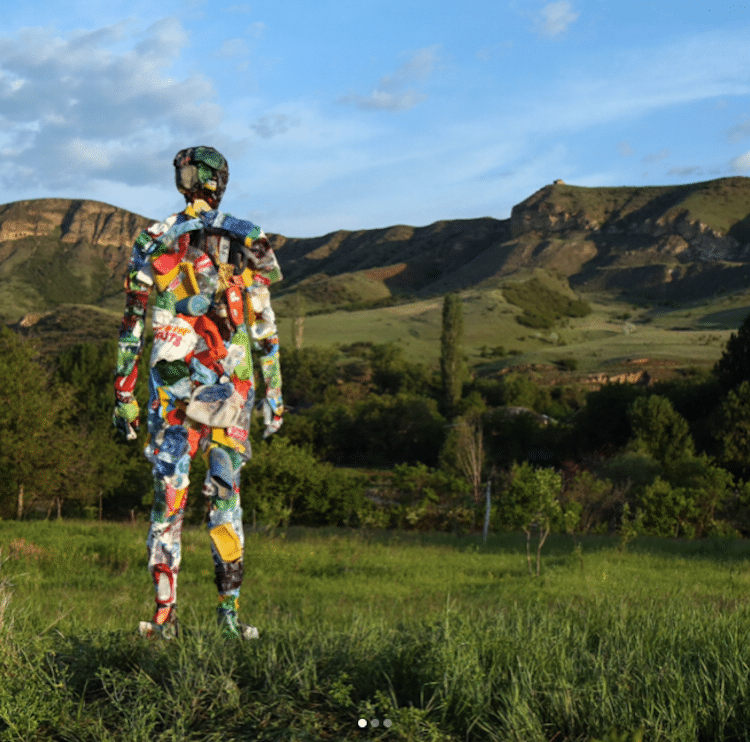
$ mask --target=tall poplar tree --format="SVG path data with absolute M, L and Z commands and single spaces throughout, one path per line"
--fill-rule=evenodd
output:
M 441 354 L 440 361 L 444 408 L 447 418 L 453 418 L 457 413 L 457 408 L 461 398 L 463 381 L 465 376 L 465 366 L 463 360 L 463 316 L 462 303 L 459 293 L 451 292 L 445 295 L 442 314 Z

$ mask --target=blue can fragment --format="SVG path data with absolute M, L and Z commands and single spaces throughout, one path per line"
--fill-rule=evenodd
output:
M 171 426 L 166 429 L 163 442 L 155 454 L 154 469 L 154 474 L 160 477 L 167 477 L 172 476 L 175 472 L 178 461 L 188 452 L 188 434 L 186 428 L 179 426 Z
M 234 476 L 234 469 L 229 454 L 224 450 L 218 447 L 211 449 L 209 456 L 209 472 L 212 479 L 218 486 L 219 490 L 219 496 L 226 493 L 227 497 L 231 496 Z
M 206 313 L 210 307 L 211 301 L 209 298 L 201 294 L 198 294 L 181 299 L 175 303 L 175 310 L 179 313 L 191 316 L 200 316 Z

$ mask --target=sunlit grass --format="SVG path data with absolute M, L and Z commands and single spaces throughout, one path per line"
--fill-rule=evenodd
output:
M 570 537 L 551 537 L 544 550 L 541 578 L 527 574 L 524 537 L 517 534 L 492 535 L 486 545 L 475 535 L 296 529 L 271 537 L 248 533 L 242 617 L 260 628 L 261 640 L 237 645 L 223 643 L 214 624 L 215 592 L 206 530 L 186 529 L 179 589 L 181 638 L 170 644 L 148 642 L 135 636 L 137 621 L 150 617 L 153 596 L 146 568 L 145 525 L 2 522 L 0 528 L 2 594 L 11 596 L 0 632 L 0 740 L 350 740 L 616 740 L 615 729 L 631 734 L 642 727 L 645 739 L 681 742 L 749 739 L 750 721 L 750 544 L 740 540 L 673 541 L 642 538 L 624 546 L 617 537 L 590 537 L 577 555 Z M 392 726 L 358 728 L 358 718 L 389 720 Z

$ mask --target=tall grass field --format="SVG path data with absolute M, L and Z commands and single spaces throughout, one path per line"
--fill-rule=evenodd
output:
M 490 536 L 486 544 L 476 535 L 290 529 L 284 533 L 247 535 L 241 617 L 259 628 L 260 640 L 227 643 L 215 628 L 215 591 L 208 536 L 204 528 L 185 531 L 178 597 L 181 636 L 170 643 L 137 637 L 137 622 L 152 617 L 152 588 L 146 568 L 145 525 L 91 524 L 67 522 L 0 522 L 0 741 L 125 742 L 320 740 L 591 742 L 713 742 L 750 739 L 750 543 L 739 540 L 672 541 L 646 538 L 625 544 L 616 537 L 589 537 L 575 547 L 570 537 L 551 537 L 544 548 L 541 577 L 528 576 L 525 537 L 515 534 Z

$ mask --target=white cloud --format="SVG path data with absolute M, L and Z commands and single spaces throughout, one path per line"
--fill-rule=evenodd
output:
M 267 27 L 265 23 L 260 21 L 252 23 L 246 30 L 246 33 L 253 38 L 260 39 L 264 34 Z
M 542 35 L 549 38 L 555 37 L 562 33 L 578 18 L 579 14 L 573 11 L 571 4 L 565 0 L 558 0 L 560 1 L 550 3 L 542 9 L 537 19 L 537 31 Z
M 4 177 L 18 178 L 22 174 L 29 188 L 77 188 L 90 177 L 141 186 L 162 178 L 160 163 L 171 158 L 184 141 L 216 130 L 223 116 L 222 109 L 212 101 L 215 93 L 210 79 L 196 73 L 182 80 L 170 76 L 171 68 L 188 44 L 188 35 L 178 19 L 165 18 L 141 32 L 129 21 L 88 32 L 75 32 L 64 39 L 43 28 L 25 29 L 13 38 L 0 38 L 0 115 L 3 125 Z
M 699 166 L 683 166 L 679 167 L 674 167 L 669 169 L 667 173 L 668 176 L 686 177 L 701 176 L 704 174 L 704 169 Z
M 215 52 L 215 56 L 222 58 L 229 59 L 237 57 L 247 57 L 250 53 L 250 49 L 247 40 L 240 38 L 233 38 L 225 40 L 219 49 Z
M 264 139 L 269 139 L 275 136 L 287 133 L 292 128 L 300 125 L 300 121 L 299 117 L 281 113 L 264 115 L 260 118 L 249 127 Z
M 408 110 L 424 100 L 427 96 L 410 87 L 411 84 L 425 80 L 431 75 L 439 61 L 436 46 L 420 49 L 406 62 L 392 74 L 381 78 L 376 88 L 368 95 L 362 95 L 351 93 L 340 98 L 338 102 L 348 104 L 353 104 L 363 110 L 375 110 L 398 111 Z
M 746 120 L 728 129 L 726 133 L 729 141 L 735 143 L 750 136 L 750 120 Z
M 750 171 L 750 151 L 749 151 L 731 160 L 729 164 L 731 170 L 738 173 L 745 173 Z
M 66 143 L 63 150 L 68 157 L 75 169 L 82 168 L 89 170 L 105 170 L 109 168 L 111 164 L 111 160 L 107 148 L 99 144 L 92 143 L 79 138 L 75 138 Z
M 635 153 L 633 149 L 627 141 L 622 141 L 617 144 L 617 149 L 619 154 L 623 157 L 630 157 Z
M 658 152 L 654 153 L 649 153 L 641 159 L 644 164 L 651 164 L 659 162 L 670 158 L 672 154 L 669 148 L 664 148 Z
M 515 44 L 512 40 L 508 40 L 485 47 L 478 50 L 475 55 L 477 59 L 483 62 L 488 62 L 501 57 L 505 56 L 514 48 Z

